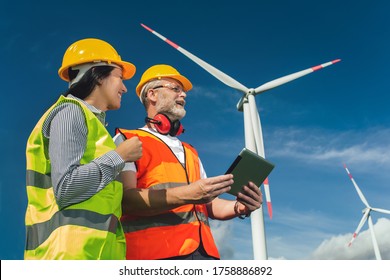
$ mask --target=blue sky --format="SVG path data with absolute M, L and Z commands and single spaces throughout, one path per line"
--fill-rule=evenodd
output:
M 343 167 L 345 162 L 370 204 L 375 207 L 390 209 L 389 171 L 390 167 L 390 129 L 388 67 L 390 63 L 390 2 L 382 1 L 232 1 L 174 1 L 153 1 L 79 1 L 77 5 L 44 1 L 5 1 L 0 10 L 0 31 L 2 42 L 0 46 L 3 108 L 0 112 L 3 125 L 0 130 L 3 147 L 3 160 L 0 179 L 0 216 L 2 223 L 2 237 L 0 241 L 0 259 L 22 259 L 25 238 L 24 215 L 27 201 L 25 191 L 25 142 L 39 118 L 68 86 L 57 75 L 65 49 L 76 40 L 89 37 L 99 38 L 110 42 L 124 59 L 137 65 L 136 77 L 126 82 L 128 94 L 123 97 L 121 110 L 108 112 L 109 131 L 113 133 L 115 127 L 137 128 L 143 125 L 144 111 L 134 91 L 143 71 L 151 65 L 162 63 L 171 64 L 192 81 L 194 88 L 187 95 L 187 115 L 183 122 L 187 132 L 180 137 L 197 148 L 209 177 L 223 173 L 244 145 L 243 114 L 235 109 L 241 93 L 227 87 L 180 53 L 141 27 L 139 23 L 144 23 L 248 87 L 256 87 L 273 79 L 339 58 L 341 62 L 257 96 L 256 100 L 262 124 L 266 157 L 277 165 L 269 178 L 273 205 L 273 220 L 269 219 L 265 210 L 265 225 L 268 256 L 273 259 L 374 259 L 374 253 L 366 224 L 351 248 L 346 246 L 361 217 L 362 204 Z M 223 259 L 252 259 L 250 220 L 211 223 Z M 390 216 L 373 213 L 373 219 L 382 258 L 390 260 Z

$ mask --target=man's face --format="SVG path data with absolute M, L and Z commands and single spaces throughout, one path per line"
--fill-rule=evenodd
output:
M 186 95 L 180 83 L 173 79 L 164 79 L 159 86 L 154 89 L 157 93 L 156 111 L 159 113 L 163 113 L 167 115 L 171 120 L 171 121 L 180 120 L 185 116 L 186 110 L 184 109 L 186 101 L 185 102 Z

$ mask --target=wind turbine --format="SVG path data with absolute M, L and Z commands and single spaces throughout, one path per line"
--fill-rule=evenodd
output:
M 244 115 L 245 147 L 265 158 L 263 139 L 260 118 L 257 108 L 254 96 L 281 85 L 336 63 L 340 61 L 340 59 L 335 60 L 319 65 L 270 81 L 256 88 L 248 88 L 229 76 L 176 44 L 149 27 L 143 24 L 140 25 L 159 38 L 167 43 L 204 69 L 216 78 L 228 86 L 244 93 L 236 106 L 239 111 L 243 111 Z M 267 259 L 263 212 L 262 208 L 252 213 L 251 218 L 252 237 L 254 254 L 254 259 Z M 272 220 L 272 206 L 268 178 L 263 182 L 269 216 Z
M 390 214 L 390 211 L 388 210 L 378 208 L 374 208 L 369 205 L 366 199 L 352 176 L 352 175 L 345 164 L 344 163 L 344 167 L 356 190 L 361 200 L 366 207 L 366 208 L 363 209 L 363 216 L 359 223 L 357 228 L 354 233 L 352 238 L 348 245 L 349 246 L 351 246 L 353 242 L 356 238 L 365 222 L 368 220 L 368 224 L 371 235 L 373 245 L 375 254 L 377 260 L 382 260 L 381 256 L 377 242 L 374 230 L 374 228 L 371 216 L 371 211 L 375 211 L 380 213 L 389 214 Z

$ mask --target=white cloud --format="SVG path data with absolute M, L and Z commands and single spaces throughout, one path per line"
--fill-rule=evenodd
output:
M 373 245 L 369 228 L 359 234 L 353 244 L 349 248 L 347 245 L 351 238 L 353 233 L 335 236 L 325 240 L 315 249 L 311 256 L 312 259 L 331 259 L 335 260 L 352 259 L 360 259 L 364 260 L 371 259 L 375 259 Z M 390 260 L 390 241 L 389 237 L 390 229 L 390 220 L 385 218 L 380 218 L 374 226 L 375 235 L 377 240 L 382 259 Z
M 251 233 L 251 229 L 250 224 L 248 219 L 244 221 L 237 219 L 226 221 L 221 221 L 211 220 L 210 224 L 212 229 L 213 235 L 221 256 L 221 260 L 231 260 L 236 259 L 238 260 L 253 259 L 253 251 Z
M 342 227 L 342 223 L 320 212 L 312 211 L 300 212 L 290 208 L 284 208 L 282 209 L 275 209 L 275 215 L 272 221 L 267 223 L 267 237 L 268 255 L 270 259 L 295 259 L 302 260 L 309 259 L 309 257 L 312 252 L 323 240 L 331 237 L 333 232 L 339 232 Z
M 350 248 L 347 246 L 352 236 L 353 232 L 338 234 L 338 232 L 343 232 L 345 228 L 345 222 L 329 217 L 322 213 L 312 211 L 308 212 L 298 212 L 291 209 L 284 209 L 282 213 L 271 221 L 267 221 L 266 226 L 266 234 L 268 257 L 269 259 L 306 260 L 312 259 L 323 260 L 342 260 L 346 259 L 350 260 L 359 259 L 364 260 L 375 259 L 371 237 L 366 223 Z M 253 259 L 253 254 L 251 228 L 249 221 L 245 222 L 236 219 L 229 221 L 211 221 L 214 238 L 220 251 L 221 258 L 225 260 L 235 259 L 239 260 L 248 259 Z M 381 253 L 383 259 L 390 259 L 390 240 L 388 237 L 390 230 L 390 219 L 383 218 L 379 218 L 374 225 L 375 233 Z
M 289 161 L 296 161 L 312 165 L 313 163 L 319 166 L 326 166 L 345 163 L 347 164 L 351 163 L 355 164 L 354 170 L 359 171 L 371 172 L 379 165 L 383 168 L 390 167 L 390 132 L 390 128 L 372 128 L 368 130 L 350 131 L 341 132 L 337 131 L 326 130 L 319 128 L 298 128 L 291 127 L 287 128 L 274 128 L 268 129 L 269 133 L 264 136 L 266 155 L 271 158 L 289 159 Z M 203 143 L 199 150 L 209 154 L 226 155 L 226 151 L 234 150 L 245 144 L 241 134 L 236 137 L 230 137 L 228 141 L 221 141 L 221 139 L 215 139 L 209 138 L 208 141 Z
M 221 221 L 211 220 L 210 225 L 212 229 L 213 236 L 220 253 L 221 257 L 221 259 L 234 259 L 234 250 L 229 241 L 230 240 L 232 239 L 232 221 Z
M 307 259 L 313 250 L 322 240 L 331 236 L 331 234 L 325 231 L 337 228 L 339 224 L 319 213 L 313 212 L 303 213 L 295 212 L 290 209 L 285 209 L 280 211 L 277 217 L 271 222 L 266 223 L 266 232 L 267 248 L 269 259 Z M 211 226 L 214 238 L 221 254 L 221 258 L 226 260 L 233 259 L 243 260 L 244 259 L 253 259 L 253 254 L 251 224 L 249 219 L 244 221 L 237 219 L 227 221 L 211 221 Z M 328 225 L 333 225 L 333 228 Z
M 275 157 L 286 157 L 309 162 L 315 162 L 321 164 L 327 164 L 330 162 L 347 162 L 364 163 L 366 166 L 372 163 L 386 165 L 390 166 L 390 143 L 388 140 L 390 136 L 390 128 L 374 128 L 364 131 L 349 131 L 341 132 L 318 129 L 286 128 L 273 129 L 267 142 L 269 143 L 267 153 Z

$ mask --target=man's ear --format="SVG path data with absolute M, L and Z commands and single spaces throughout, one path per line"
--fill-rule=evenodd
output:
M 157 100 L 157 96 L 158 92 L 157 91 L 153 89 L 149 89 L 146 94 L 146 96 L 150 101 L 155 103 Z

